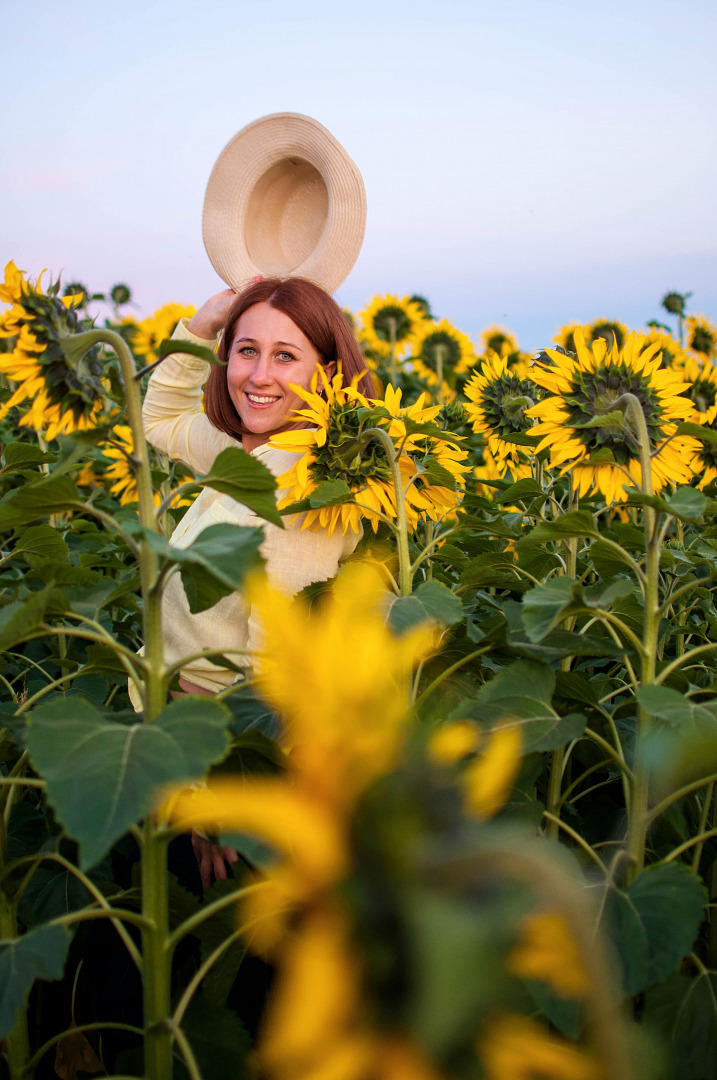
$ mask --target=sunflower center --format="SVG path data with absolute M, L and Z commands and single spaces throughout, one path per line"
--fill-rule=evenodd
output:
M 717 443 L 709 442 L 701 442 L 700 449 L 697 454 L 697 459 L 701 462 L 703 471 L 710 467 L 717 468 Z M 705 426 L 712 431 L 717 430 L 717 426 L 714 422 Z
M 610 449 L 619 463 L 625 464 L 640 457 L 635 434 L 613 423 L 587 428 L 581 426 L 587 422 L 617 411 L 626 414 L 628 409 L 622 404 L 616 404 L 623 395 L 629 393 L 637 398 L 644 414 L 651 443 L 655 444 L 662 435 L 662 410 L 654 390 L 642 375 L 621 364 L 598 368 L 595 372 L 577 371 L 571 391 L 566 394 L 564 401 L 568 408 L 569 424 L 576 428 L 576 436 L 591 453 L 602 448 Z
M 507 335 L 501 332 L 494 332 L 487 337 L 486 344 L 487 349 L 490 349 L 501 355 L 501 351 L 504 345 L 509 344 L 512 348 L 512 342 Z
M 411 321 L 403 308 L 393 305 L 387 305 L 374 315 L 373 324 L 374 332 L 379 339 L 386 342 L 401 341 L 407 337 L 411 329 Z
M 696 351 L 710 356 L 717 346 L 717 335 L 707 327 L 698 325 L 693 330 L 690 341 L 690 347 Z
M 102 392 L 101 378 L 103 366 L 100 360 L 98 347 L 94 347 L 74 365 L 69 362 L 62 346 L 62 338 L 71 335 L 79 326 L 76 311 L 66 308 L 53 294 L 44 295 L 31 292 L 23 296 L 22 305 L 28 316 L 28 325 L 37 342 L 44 347 L 44 351 L 33 355 L 41 369 L 49 402 L 72 412 L 76 421 L 88 414 Z
M 461 350 L 459 342 L 446 331 L 441 330 L 427 335 L 421 347 L 420 357 L 433 371 L 437 370 L 439 356 L 441 356 L 444 371 L 449 370 L 457 366 L 461 358 Z
M 706 412 L 714 405 L 717 398 L 717 387 L 712 383 L 706 380 L 698 379 L 694 383 L 688 392 L 688 395 L 694 403 L 699 412 Z
M 624 332 L 622 327 L 618 323 L 607 321 L 602 321 L 594 324 L 592 328 L 591 336 L 591 340 L 594 341 L 599 338 L 605 339 L 609 349 L 611 349 L 615 343 L 619 349 L 622 349 L 624 344 Z
M 360 412 L 351 402 L 340 405 L 333 405 L 330 411 L 326 443 L 321 447 L 315 447 L 314 460 L 309 467 L 312 479 L 318 484 L 327 480 L 343 479 L 353 492 L 364 488 L 368 479 L 389 480 L 391 472 L 384 446 L 376 439 L 363 446 L 361 441 L 362 423 Z
M 537 389 L 530 380 L 518 378 L 507 373 L 490 382 L 484 389 L 482 395 L 482 406 L 487 424 L 499 434 L 509 434 L 522 432 L 531 427 L 534 421 L 525 416 L 525 411 L 537 402 Z

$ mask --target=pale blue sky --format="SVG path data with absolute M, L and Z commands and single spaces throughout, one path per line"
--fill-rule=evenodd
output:
M 717 64 L 717 4 L 712 0 L 518 0 L 364 1 L 350 6 L 326 0 L 134 2 L 4 0 L 0 57 L 6 87 L 0 181 L 0 254 L 35 275 L 44 266 L 101 291 L 121 279 L 132 285 L 142 315 L 169 300 L 198 303 L 221 286 L 202 248 L 201 211 L 206 181 L 220 149 L 243 125 L 267 113 L 286 110 L 314 115 L 342 142 L 363 172 L 369 203 L 364 249 L 337 299 L 357 310 L 375 293 L 424 293 L 438 313 L 473 335 L 493 320 L 513 328 L 526 350 L 541 345 L 566 320 L 617 317 L 636 327 L 661 314 L 659 301 L 666 289 L 694 290 L 694 308 L 717 320 Z

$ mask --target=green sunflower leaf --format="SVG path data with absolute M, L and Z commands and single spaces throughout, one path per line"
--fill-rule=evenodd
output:
M 421 474 L 421 480 L 430 485 L 444 487 L 455 491 L 458 485 L 454 476 L 433 457 L 429 457 L 422 463 L 423 467 L 419 470 Z
M 580 608 L 579 587 L 573 577 L 561 576 L 535 587 L 524 595 L 523 602 L 522 618 L 529 640 L 537 643 L 559 624 L 570 613 Z
M 537 436 L 531 436 L 527 434 L 519 432 L 507 433 L 501 433 L 501 441 L 511 444 L 528 447 L 535 449 L 537 442 Z M 485 483 L 482 479 L 480 483 Z
M 401 635 L 414 626 L 429 619 L 433 620 L 444 626 L 449 626 L 461 621 L 463 614 L 462 604 L 458 596 L 447 586 L 440 582 L 434 580 L 421 583 L 411 595 L 395 599 L 390 610 L 389 625 L 394 634 Z
M 586 724 L 585 718 L 577 713 L 561 718 L 550 703 L 555 686 L 555 673 L 548 665 L 528 660 L 518 660 L 502 669 L 496 676 L 483 686 L 474 698 L 463 701 L 450 715 L 450 720 L 475 719 L 488 729 L 520 727 L 522 738 L 522 752 L 527 754 L 535 750 L 555 749 L 581 734 Z
M 639 688 L 636 695 L 638 703 L 651 715 L 664 720 L 673 727 L 681 728 L 686 724 L 704 723 L 717 734 L 717 725 L 714 711 L 699 705 L 676 690 L 663 685 L 644 685 Z
M 64 609 L 63 595 L 58 593 L 52 583 L 23 600 L 15 600 L 0 609 L 0 650 L 5 651 L 22 641 L 26 640 L 43 625 L 48 610 Z
M 47 798 L 68 835 L 80 844 L 80 863 L 83 870 L 93 866 L 105 855 L 114 842 L 147 813 L 164 785 L 201 778 L 212 764 L 224 757 L 229 745 L 228 726 L 232 716 L 227 708 L 211 698 L 185 697 L 170 704 L 153 722 L 122 723 L 108 718 L 87 699 L 58 698 L 32 711 L 28 722 L 26 740 L 33 765 L 45 780 Z
M 5 464 L 0 471 L 3 476 L 27 467 L 28 465 L 50 463 L 55 461 L 57 455 L 43 450 L 38 446 L 29 443 L 15 442 L 7 445 L 4 450 L 3 455 L 5 459 Z
M 256 457 L 237 447 L 229 447 L 220 453 L 215 460 L 209 472 L 203 477 L 198 479 L 198 485 L 209 487 L 229 495 L 238 502 L 246 506 L 258 516 L 282 528 L 285 526 L 277 509 L 275 499 L 276 481 L 270 470 Z
M 617 410 L 600 415 L 595 416 L 583 422 L 574 422 L 573 426 L 580 429 L 599 428 L 612 428 L 633 434 L 627 422 L 625 414 L 621 410 Z
M 36 979 L 57 980 L 62 977 L 67 953 L 71 940 L 71 932 L 64 926 L 42 926 L 17 939 L 0 942 L 0 1038 L 5 1038 L 13 1031 L 18 1018 L 16 1013 L 26 1005 L 30 990 Z
M 622 964 L 624 989 L 627 994 L 633 995 L 664 979 L 677 969 L 681 961 L 691 950 L 703 919 L 708 898 L 706 889 L 698 876 L 682 863 L 672 862 L 657 865 L 644 870 L 625 890 L 609 889 L 603 923 L 615 945 Z
M 707 509 L 713 505 L 714 501 L 709 499 L 698 489 L 687 486 L 681 486 L 676 489 L 674 495 L 663 497 L 652 495 L 647 495 L 638 489 L 627 487 L 628 505 L 646 505 L 650 506 L 659 512 L 668 514 L 684 521 L 700 521 Z
M 342 479 L 325 480 L 317 486 L 308 499 L 310 508 L 314 509 L 327 506 L 342 504 L 353 500 L 353 495 L 346 481 Z
M 498 504 L 516 502 L 522 500 L 527 501 L 539 497 L 546 498 L 548 497 L 538 482 L 530 478 L 524 478 L 512 485 L 498 496 L 495 501 Z
M 0 502 L 0 531 L 18 527 L 54 513 L 70 509 L 84 509 L 76 484 L 66 475 L 44 477 L 37 481 L 12 490 L 4 496 Z
M 149 544 L 161 557 L 165 565 L 178 565 L 191 613 L 195 614 L 209 609 L 226 596 L 241 589 L 247 574 L 264 565 L 259 549 L 264 538 L 262 528 L 228 523 L 218 523 L 208 527 L 186 548 L 173 547 L 165 538 L 150 530 L 143 530 Z
M 485 552 L 472 559 L 463 569 L 461 575 L 461 586 L 476 588 L 494 587 L 514 589 L 523 589 L 527 587 L 527 581 L 518 571 L 511 553 L 507 552 Z
M 717 1072 L 717 972 L 710 971 L 690 977 L 676 972 L 663 982 L 651 988 L 645 995 L 642 1019 L 646 1025 L 661 1033 L 670 1041 L 675 1062 L 679 1062 L 679 1077 L 683 1080 L 702 1080 L 706 1077 L 715 1078 Z M 706 1071 L 706 1062 L 713 1066 L 710 1071 Z
M 573 537 L 596 537 L 600 535 L 593 514 L 586 510 L 575 510 L 563 514 L 553 521 L 547 521 L 539 522 L 528 534 L 523 540 L 524 543 L 536 543 Z
M 16 541 L 11 557 L 22 555 L 30 555 L 55 559 L 66 564 L 69 560 L 69 552 L 66 542 L 57 529 L 45 524 L 24 529 Z
M 682 422 L 677 426 L 676 435 L 687 435 L 692 436 L 698 439 L 702 442 L 717 443 L 717 430 L 705 425 L 688 422 Z
M 190 354 L 209 363 L 214 365 L 225 366 L 219 359 L 213 349 L 185 340 L 165 339 L 159 345 L 156 350 L 157 355 L 159 362 L 168 356 L 177 353 Z

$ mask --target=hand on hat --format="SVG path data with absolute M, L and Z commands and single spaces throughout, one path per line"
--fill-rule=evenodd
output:
M 197 337 L 207 340 L 214 340 L 226 324 L 229 312 L 237 296 L 233 289 L 226 289 L 207 300 L 191 319 L 186 324 L 188 330 Z

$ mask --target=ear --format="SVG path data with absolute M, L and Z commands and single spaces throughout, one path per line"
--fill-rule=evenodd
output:
M 330 361 L 322 365 L 325 374 L 328 380 L 331 381 L 335 375 L 337 366 L 335 361 Z

